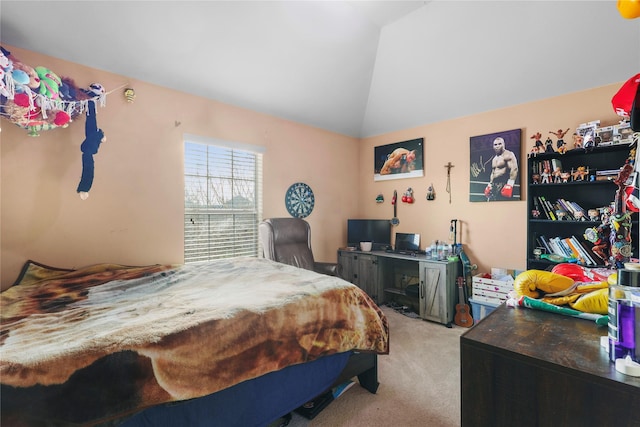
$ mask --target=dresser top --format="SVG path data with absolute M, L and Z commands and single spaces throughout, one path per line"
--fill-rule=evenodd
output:
M 640 389 L 640 377 L 632 377 L 617 372 L 613 363 L 609 361 L 608 353 L 600 345 L 600 336 L 606 336 L 608 331 L 606 326 L 599 326 L 588 320 L 526 308 L 511 308 L 503 304 L 461 336 L 461 345 L 472 345 L 520 359 L 526 362 L 567 373 L 567 369 L 577 376 L 587 376 L 592 380 L 596 377 L 604 382 L 613 381 L 626 384 Z

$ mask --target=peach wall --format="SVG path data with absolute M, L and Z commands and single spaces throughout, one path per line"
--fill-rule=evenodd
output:
M 302 181 L 311 185 L 316 197 L 316 207 L 308 219 L 312 228 L 312 242 L 316 258 L 321 261 L 336 261 L 336 251 L 346 237 L 346 218 L 356 214 L 357 202 L 352 188 L 343 184 L 357 182 L 358 173 L 358 140 L 141 82 L 5 45 L 18 60 L 33 66 L 44 65 L 60 75 L 72 77 L 80 88 L 99 81 L 109 91 L 126 84 L 136 89 L 137 96 L 133 104 L 126 103 L 120 88 L 108 96 L 106 108 L 98 108 L 98 124 L 105 132 L 107 139 L 96 156 L 95 180 L 88 199 L 82 202 L 76 192 L 81 172 L 81 144 L 84 138 L 84 118 L 66 128 L 43 132 L 38 138 L 28 137 L 26 131 L 2 119 L 1 145 L 1 284 L 4 289 L 16 278 L 23 263 L 28 259 L 59 267 L 76 267 L 99 262 L 110 262 L 137 265 L 155 263 L 179 263 L 183 261 L 183 134 L 193 134 L 264 146 L 264 217 L 289 216 L 283 204 L 285 191 L 293 182 Z
M 409 185 L 415 190 L 416 204 L 398 206 L 399 225 L 395 231 L 421 232 L 424 242 L 448 238 L 449 220 L 456 217 L 470 258 L 485 272 L 491 267 L 525 268 L 526 202 L 468 203 L 469 137 L 516 128 L 523 128 L 523 160 L 533 133 L 575 126 L 582 122 L 601 118 L 604 124 L 617 122 L 609 101 L 621 83 L 592 90 L 369 138 L 362 141 L 82 66 L 6 45 L 19 60 L 33 66 L 44 65 L 62 76 L 71 76 L 80 87 L 99 81 L 110 91 L 125 84 L 135 88 L 138 97 L 132 105 L 125 102 L 120 88 L 107 97 L 107 107 L 98 109 L 98 123 L 108 136 L 96 157 L 96 177 L 88 200 L 82 202 L 75 192 L 81 173 L 80 145 L 84 138 L 84 119 L 66 128 L 42 133 L 38 138 L 27 137 L 27 132 L 2 119 L 0 138 L 0 221 L 0 283 L 4 289 L 12 283 L 26 259 L 62 267 L 77 267 L 102 261 L 137 265 L 153 263 L 178 263 L 183 261 L 183 134 L 193 134 L 265 146 L 264 167 L 264 217 L 288 216 L 283 202 L 287 186 L 299 180 L 310 184 L 316 196 L 316 206 L 310 217 L 313 249 L 318 261 L 335 261 L 337 247 L 345 245 L 347 217 L 384 218 L 392 217 L 391 194 L 395 188 L 401 194 Z M 425 137 L 425 178 L 373 182 L 373 147 L 419 137 Z M 447 201 L 445 164 L 450 161 L 455 165 L 451 172 L 452 202 Z M 433 181 L 437 200 L 427 202 L 425 198 L 427 186 Z M 376 205 L 375 196 L 384 193 L 387 202 Z
M 526 155 L 533 145 L 530 136 L 539 131 L 543 136 L 543 141 L 550 135 L 555 143 L 556 137 L 547 132 L 572 127 L 565 140 L 571 144 L 570 136 L 580 123 L 600 119 L 603 125 L 618 123 L 618 118 L 613 111 L 610 100 L 621 86 L 622 82 L 603 87 L 452 120 L 386 134 L 362 140 L 360 155 L 361 174 L 359 184 L 359 214 L 371 217 L 390 217 L 393 212 L 390 204 L 379 205 L 375 203 L 376 194 L 382 193 L 389 201 L 395 188 L 400 195 L 409 187 L 413 188 L 417 201 L 411 205 L 400 203 L 398 207 L 399 224 L 395 231 L 420 233 L 425 246 L 435 239 L 449 240 L 450 219 L 457 219 L 459 232 L 457 242 L 462 242 L 472 262 L 477 263 L 481 272 L 489 272 L 492 266 L 516 269 L 526 269 L 526 233 L 527 229 L 526 180 Z M 470 137 L 508 130 L 522 128 L 521 181 L 524 188 L 522 201 L 498 202 L 469 202 Z M 373 181 L 372 165 L 374 156 L 374 147 L 421 137 L 425 139 L 424 177 L 377 182 Z M 447 175 L 445 166 L 450 161 L 454 166 L 451 170 L 451 204 L 446 189 Z M 425 200 L 429 183 L 434 183 L 436 198 L 432 201 Z

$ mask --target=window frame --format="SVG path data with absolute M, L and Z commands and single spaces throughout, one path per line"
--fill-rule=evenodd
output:
M 262 219 L 263 197 L 263 159 L 264 147 L 243 143 L 185 134 L 183 139 L 184 217 L 183 255 L 185 264 L 190 263 L 206 262 L 217 259 L 232 258 L 243 256 L 259 256 L 260 246 L 258 231 L 258 225 Z M 219 230 L 227 230 L 232 232 L 228 234 Z

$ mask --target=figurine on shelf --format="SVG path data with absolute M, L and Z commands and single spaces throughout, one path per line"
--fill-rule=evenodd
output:
M 608 215 L 602 214 L 602 223 L 597 227 L 591 227 L 586 229 L 583 236 L 586 240 L 594 244 L 592 248 L 593 253 L 597 256 L 607 265 L 609 265 L 609 244 L 610 224 Z
M 582 148 L 583 144 L 583 137 L 577 133 L 574 133 L 572 137 L 573 139 L 574 149 Z
M 557 152 L 564 154 L 566 151 L 566 144 L 563 139 L 566 134 L 570 129 L 571 128 L 567 128 L 564 132 L 562 129 L 558 129 L 558 131 L 554 132 L 553 131 L 549 131 L 549 133 L 554 134 L 557 138 Z
M 572 171 L 573 180 L 576 181 L 584 181 L 586 176 L 588 176 L 589 172 L 588 168 L 584 166 L 579 166 L 576 171 Z
M 541 175 L 541 183 L 546 184 L 550 183 L 550 172 L 548 168 L 544 168 L 543 172 Z
M 566 171 L 563 171 L 560 176 L 562 184 L 563 183 L 568 183 L 571 177 L 571 173 Z
M 533 173 L 532 176 L 532 184 L 539 184 L 540 182 L 541 177 L 539 173 Z
M 552 142 L 551 138 L 547 138 L 545 142 L 545 152 L 548 153 L 553 153 L 555 152 L 553 148 L 553 140 Z
M 600 215 L 598 209 L 592 209 L 594 208 L 588 210 L 588 212 L 589 220 L 594 221 L 598 221 L 600 217 Z
M 561 183 L 562 179 L 561 178 L 562 172 L 560 168 L 561 167 L 556 167 L 554 171 L 552 172 L 553 180 L 554 183 Z
M 530 155 L 534 156 L 535 157 L 538 153 L 542 153 L 544 151 L 543 148 L 543 144 L 540 139 L 542 136 L 540 132 L 537 132 L 537 133 L 530 137 L 530 139 L 534 139 L 535 141 L 534 147 L 532 149 Z

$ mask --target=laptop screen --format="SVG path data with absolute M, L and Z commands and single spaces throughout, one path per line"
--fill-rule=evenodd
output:
M 395 245 L 395 249 L 401 251 L 405 250 L 408 251 L 418 251 L 420 247 L 420 235 L 413 233 L 396 233 Z

